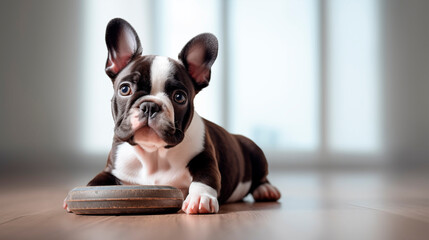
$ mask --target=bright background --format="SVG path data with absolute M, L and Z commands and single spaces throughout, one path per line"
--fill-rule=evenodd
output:
M 110 111 L 111 83 L 103 71 L 107 53 L 104 40 L 105 26 L 111 18 L 120 17 L 130 22 L 139 34 L 145 54 L 165 55 L 175 58 L 187 41 L 201 32 L 213 32 L 220 40 L 219 56 L 213 67 L 211 84 L 198 95 L 196 105 L 200 115 L 217 123 L 232 132 L 249 136 L 263 148 L 273 166 L 420 166 L 428 163 L 429 155 L 429 20 L 429 2 L 416 0 L 406 1 L 360 0 L 273 0 L 175 1 L 171 0 L 123 1 L 104 0 L 74 1 L 20 1 L 1 1 L 0 13 L 1 23 L 0 96 L 0 142 L 1 170 L 51 168 L 96 166 L 101 170 L 109 151 L 112 137 L 113 123 Z

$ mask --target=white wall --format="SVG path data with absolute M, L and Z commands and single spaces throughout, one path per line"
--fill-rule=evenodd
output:
M 0 62 L 0 130 L 1 134 L 0 143 L 0 154 L 27 154 L 32 155 L 36 152 L 72 152 L 77 150 L 78 132 L 79 107 L 77 103 L 82 91 L 79 81 L 81 66 L 81 50 L 84 43 L 81 40 L 82 28 L 84 24 L 81 20 L 82 12 L 80 1 L 57 1 L 53 0 L 33 1 L 0 1 L 0 26 L 1 31 L 0 44 L 1 57 Z

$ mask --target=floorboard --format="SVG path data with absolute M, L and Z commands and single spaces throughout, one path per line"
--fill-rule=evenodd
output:
M 218 214 L 212 215 L 187 215 L 181 212 L 175 214 L 114 216 L 86 216 L 67 213 L 61 208 L 62 201 L 75 182 L 53 184 L 11 185 L 1 187 L 0 210 L 0 239 L 176 239 L 340 239 L 429 239 L 429 184 L 426 175 L 405 174 L 399 175 L 376 172 L 290 172 L 275 172 L 271 177 L 271 182 L 279 187 L 282 193 L 281 201 L 274 203 L 254 203 L 249 196 L 244 202 L 222 205 Z

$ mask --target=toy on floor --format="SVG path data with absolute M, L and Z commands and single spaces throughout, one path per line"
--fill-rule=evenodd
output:
M 70 191 L 65 201 L 67 205 L 68 210 L 76 214 L 95 214 L 148 214 L 175 213 L 181 209 L 183 201 L 183 194 L 179 189 L 169 186 L 115 185 L 117 186 L 98 186 L 76 187 Z

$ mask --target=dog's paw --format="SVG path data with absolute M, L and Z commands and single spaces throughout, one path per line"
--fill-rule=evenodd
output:
M 217 213 L 219 209 L 219 206 L 218 201 L 215 197 L 205 194 L 200 195 L 196 194 L 192 195 L 188 195 L 182 206 L 182 209 L 185 213 L 190 214 L 200 214 Z
M 182 206 L 183 211 L 188 214 L 198 214 L 217 213 L 219 209 L 219 204 L 217 198 L 217 191 L 211 187 L 205 184 L 198 182 L 192 182 L 189 188 L 189 193 L 184 202 Z
M 265 183 L 257 187 L 252 193 L 253 197 L 255 201 L 277 201 L 279 198 L 280 200 L 281 195 L 278 189 L 269 183 Z
M 65 198 L 63 202 L 63 208 L 69 213 L 71 213 L 70 209 L 68 208 L 67 201 L 66 203 L 67 198 Z

